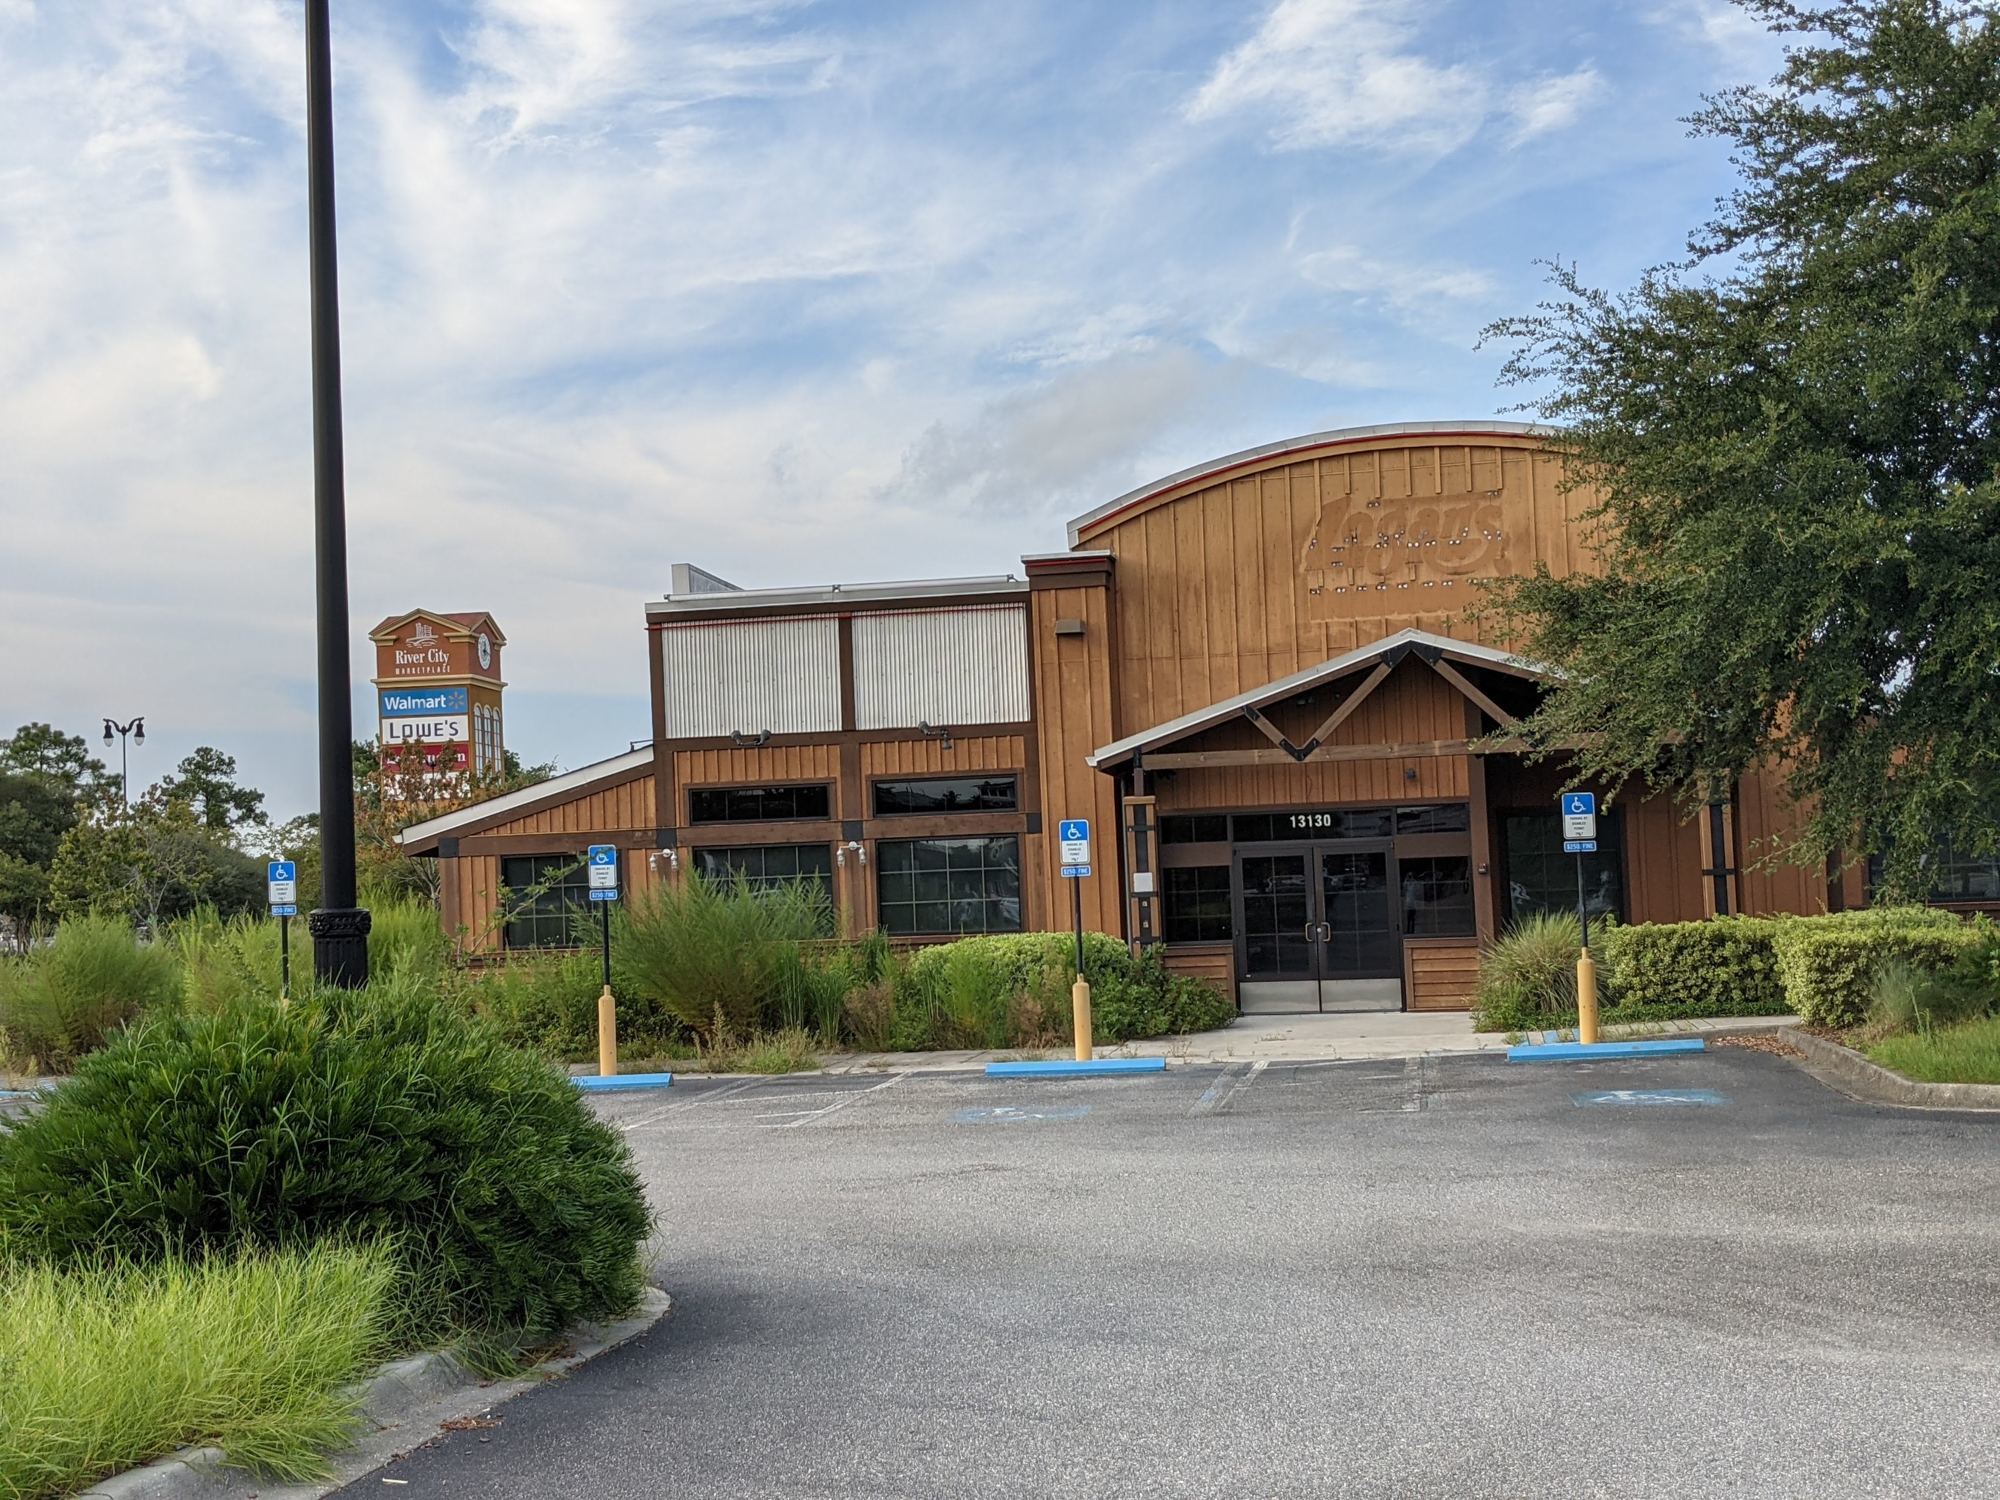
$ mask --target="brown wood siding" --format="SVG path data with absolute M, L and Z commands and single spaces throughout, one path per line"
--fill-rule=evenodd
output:
M 1373 760 L 1323 761 L 1253 766 L 1184 768 L 1158 778 L 1155 789 L 1162 811 L 1307 805 L 1373 804 L 1466 798 L 1471 787 L 1467 755 L 1445 755 Z M 1466 739 L 1463 697 L 1423 663 L 1406 659 L 1335 731 L 1327 743 L 1338 746 Z M 1271 743 L 1249 722 L 1239 719 L 1172 746 L 1178 752 L 1214 748 L 1262 748 Z M 1273 711 L 1271 720 L 1299 742 L 1308 737 L 1338 699 L 1324 694 L 1307 713 Z
M 440 880 L 451 888 L 441 901 L 445 910 L 455 912 L 456 926 L 447 932 L 465 953 L 495 952 L 500 946 L 498 929 L 492 918 L 499 904 L 499 856 L 468 854 L 440 860 Z
M 674 752 L 674 783 L 684 803 L 688 788 L 703 786 L 784 784 L 840 781 L 840 752 L 835 741 L 776 746 L 687 750 Z M 836 793 L 835 817 L 859 817 L 861 812 Z M 688 809 L 683 805 L 671 810 L 673 816 L 662 821 L 686 827 Z
M 1701 835 L 1698 823 L 1685 818 L 1669 794 L 1641 798 L 1621 797 L 1617 805 L 1624 809 L 1625 870 L 1628 917 L 1633 922 L 1672 922 L 1700 920 L 1709 914 L 1703 900 Z
M 1596 502 L 1592 492 L 1561 492 L 1559 466 L 1531 436 L 1462 440 L 1391 437 L 1344 445 L 1319 457 L 1275 456 L 1256 468 L 1187 490 L 1167 492 L 1085 531 L 1077 545 L 1112 551 L 1116 558 L 1117 735 L 1135 732 L 1410 626 L 1470 640 L 1483 637 L 1461 614 L 1477 597 L 1471 579 L 1524 570 L 1543 560 L 1558 574 L 1595 565 L 1578 535 L 1577 516 Z M 1346 563 L 1361 565 L 1388 584 L 1377 610 L 1374 590 L 1345 592 Z M 1393 530 L 1416 528 L 1378 547 L 1360 533 L 1378 523 Z M 1329 569 L 1337 547 L 1345 563 Z
M 1233 1006 L 1237 1004 L 1235 946 L 1227 943 L 1196 944 L 1166 944 L 1162 949 L 1164 965 L 1170 973 L 1185 975 L 1202 980 L 1227 998 Z
M 1476 996 L 1479 949 L 1476 937 L 1405 939 L 1404 950 L 1406 1008 L 1411 1011 L 1446 1011 L 1471 1009 Z
M 1031 910 L 1040 926 L 1059 927 L 1068 921 L 1070 894 L 1057 872 L 1059 849 L 1048 831 L 1063 817 L 1088 817 L 1093 823 L 1095 875 L 1080 882 L 1085 926 L 1122 937 L 1125 929 L 1117 838 L 1117 783 L 1085 763 L 1089 753 L 1114 739 L 1113 621 L 1108 589 L 1094 580 L 1077 586 L 1037 589 L 1030 594 L 1030 642 L 1043 834 L 1029 837 L 1023 857 L 1032 867 L 1024 872 Z M 1084 634 L 1057 636 L 1054 627 L 1059 618 L 1083 622 Z
M 1741 872 L 1737 884 L 1744 913 L 1754 915 L 1784 913 L 1811 914 L 1828 910 L 1828 889 L 1824 867 L 1800 865 L 1784 858 L 1770 858 L 1790 845 L 1802 823 L 1801 809 L 1785 801 L 1781 776 L 1754 770 L 1739 781 L 1735 806 L 1737 846 L 1734 857 Z
M 621 783 L 548 806 L 479 831 L 481 837 L 539 834 L 559 835 L 588 842 L 591 835 L 634 830 L 651 831 L 655 825 L 655 784 L 648 769 Z M 551 845 L 552 850 L 567 847 L 559 842 Z
M 986 771 L 1026 771 L 1026 739 L 1022 735 L 954 738 L 953 747 L 947 751 L 939 739 L 864 742 L 861 747 L 861 773 L 864 781 L 878 777 L 903 776 L 947 776 Z

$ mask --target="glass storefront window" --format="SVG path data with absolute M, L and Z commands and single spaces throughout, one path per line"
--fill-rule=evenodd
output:
M 1400 859 L 1398 865 L 1404 933 L 1409 936 L 1460 936 L 1473 934 L 1475 924 L 1469 855 Z
M 1228 941 L 1234 937 L 1230 867 L 1226 865 L 1174 867 L 1163 870 L 1165 906 L 1162 932 L 1167 942 L 1195 942 Z
M 944 813 L 1014 811 L 1018 808 L 1017 779 L 1012 776 L 973 778 L 936 778 L 875 782 L 873 788 L 873 811 L 878 816 Z
M 1576 863 L 1578 856 L 1562 853 L 1561 823 L 1552 800 L 1548 809 L 1502 814 L 1501 839 L 1507 877 L 1506 916 L 1509 923 L 1536 912 L 1576 911 L 1578 899 Z M 1618 810 L 1600 809 L 1598 817 L 1598 853 L 1583 856 L 1586 906 L 1592 917 L 1614 916 L 1622 920 L 1625 912 L 1622 878 L 1622 819 Z
M 1014 836 L 882 841 L 876 845 L 878 916 L 884 930 L 895 935 L 940 935 L 956 933 L 1019 932 L 1022 928 L 1019 840 Z
M 576 853 L 549 855 L 506 856 L 501 861 L 505 921 L 502 931 L 503 946 L 509 949 L 551 948 L 573 946 L 577 916 L 592 912 L 584 857 Z

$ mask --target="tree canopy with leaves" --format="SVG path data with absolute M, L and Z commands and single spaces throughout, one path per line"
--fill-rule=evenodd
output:
M 1885 851 L 1890 886 L 1920 893 L 1926 855 L 1942 843 L 1973 854 L 2000 846 L 2000 5 L 1949 0 L 1737 1 L 1788 40 L 1776 78 L 1709 97 L 1689 122 L 1696 134 L 1729 141 L 1741 180 L 1677 262 L 1651 270 L 1624 294 L 1604 293 L 1561 266 L 1540 309 L 1488 330 L 1514 347 L 1504 378 L 1541 387 L 1528 406 L 1558 424 L 1572 479 L 1599 487 L 1601 576 L 1528 575 L 1500 583 L 1488 604 L 1519 649 L 1562 675 L 1526 728 L 1543 747 L 1574 744 L 1578 771 L 1704 798 L 1753 766 L 1776 770 L 1801 810 L 1798 860 Z

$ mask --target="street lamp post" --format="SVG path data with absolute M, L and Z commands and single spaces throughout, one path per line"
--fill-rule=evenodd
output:
M 125 814 L 128 821 L 130 807 L 128 757 L 126 737 L 131 734 L 133 743 L 144 746 L 144 716 L 139 716 L 122 725 L 109 717 L 104 718 L 104 742 L 107 747 L 111 746 L 115 733 L 120 750 L 121 768 L 121 791 Z
M 307 71 L 307 121 L 312 360 L 322 906 L 307 915 L 314 946 L 314 973 L 320 982 L 350 989 L 367 984 L 370 914 L 356 903 L 351 697 L 337 286 L 329 0 L 305 0 Z

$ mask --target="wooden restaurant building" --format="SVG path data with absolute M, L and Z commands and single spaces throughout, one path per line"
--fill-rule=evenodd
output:
M 1579 519 L 1594 497 L 1564 488 L 1542 430 L 1519 423 L 1411 423 L 1323 432 L 1219 458 L 1122 495 L 1069 523 L 1067 550 L 1024 557 L 1020 575 L 800 588 L 741 588 L 682 564 L 667 597 L 648 603 L 652 743 L 406 830 L 405 848 L 440 861 L 444 923 L 475 951 L 564 943 L 585 888 L 577 856 L 591 842 L 618 845 L 628 891 L 690 874 L 826 882 L 845 928 L 922 941 L 969 933 L 1067 929 L 1071 913 L 1054 832 L 1062 818 L 1091 819 L 1096 873 L 1081 883 L 1085 924 L 1139 944 L 1164 943 L 1168 964 L 1222 986 L 1245 1011 L 1467 1007 L 1479 946 L 1524 911 L 1575 907 L 1577 877 L 1555 814 L 1563 770 L 1508 750 L 1507 731 L 1537 700 L 1543 674 L 1487 640 L 1462 617 L 1479 580 L 1545 565 L 1559 572 L 1591 566 Z M 1668 800 L 1627 793 L 1606 804 L 1584 878 L 1591 909 L 1629 921 L 1686 920 L 1722 912 L 1810 912 L 1860 903 L 1861 876 L 1755 863 L 1785 819 L 1775 787 L 1754 775 L 1690 820 Z M 505 893 L 546 886 L 524 909 Z

